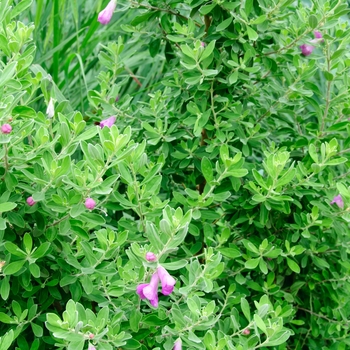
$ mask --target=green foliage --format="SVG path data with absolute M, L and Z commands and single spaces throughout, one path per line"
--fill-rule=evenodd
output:
M 350 31 L 347 5 L 341 1 L 285 1 L 255 0 L 235 1 L 175 0 L 119 1 L 111 23 L 102 27 L 97 21 L 97 13 L 107 5 L 106 1 L 0 0 L 0 125 L 11 124 L 12 132 L 0 134 L 0 349 L 88 349 L 172 349 L 177 338 L 181 338 L 184 349 L 348 349 L 349 345 L 350 293 L 349 235 L 350 205 L 349 169 L 350 157 L 349 56 Z M 160 263 L 177 280 L 173 293 L 160 295 L 158 308 L 136 294 L 137 285 L 149 282 Z M 305 44 L 316 46 L 311 55 L 302 56 L 299 46 Z M 102 128 L 95 124 L 116 115 L 115 125 Z M 89 197 L 97 204 L 91 211 L 84 204 Z M 146 261 L 146 252 L 154 252 L 157 261 Z M 324 38 L 315 40 L 313 32 L 318 30 Z M 340 194 L 342 202 L 331 200 Z

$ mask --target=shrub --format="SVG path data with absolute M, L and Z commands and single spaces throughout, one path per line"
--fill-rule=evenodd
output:
M 1 284 L 0 289 L 0 349 L 149 349 L 346 349 L 349 342 L 349 202 L 349 125 L 348 77 L 350 62 L 347 52 L 350 35 L 347 4 L 339 0 L 306 2 L 257 0 L 236 1 L 174 0 L 118 3 L 112 19 L 98 30 L 97 14 L 105 7 L 77 2 L 71 3 L 76 32 L 66 33 L 63 29 L 71 17 L 64 17 L 68 2 L 0 1 L 0 101 L 1 142 L 0 231 Z M 52 55 L 44 65 L 36 50 L 43 50 L 50 40 L 40 36 L 44 12 L 53 31 Z M 78 57 L 79 75 L 88 93 L 75 90 L 77 70 L 71 55 Z M 71 40 L 85 54 L 68 54 Z M 115 27 L 125 31 L 115 35 Z M 91 71 L 99 72 L 96 80 Z

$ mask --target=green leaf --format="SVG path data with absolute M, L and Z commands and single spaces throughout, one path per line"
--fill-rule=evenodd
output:
M 51 243 L 49 242 L 45 242 L 39 246 L 31 255 L 31 257 L 35 259 L 39 259 L 39 258 L 43 257 L 50 247 Z
M 0 213 L 1 213 L 5 212 L 10 211 L 17 207 L 17 204 L 12 202 L 6 202 L 4 203 L 0 203 Z
M 292 271 L 296 273 L 300 273 L 300 268 L 298 264 L 293 260 L 287 257 L 287 262 L 288 266 Z
M 254 320 L 258 328 L 266 334 L 267 334 L 267 331 L 266 326 L 264 322 L 261 317 L 257 314 L 254 314 Z
M 0 312 L 0 322 L 2 322 L 8 324 L 16 323 L 11 317 L 6 314 L 2 312 Z
M 159 327 L 164 326 L 167 324 L 168 324 L 168 318 L 162 319 L 157 316 L 153 314 L 151 314 L 144 317 L 143 316 L 142 323 L 143 323 L 149 326 L 155 326 Z
M 234 84 L 237 81 L 238 77 L 238 70 L 236 70 L 231 74 L 229 75 L 228 80 L 230 85 Z
M 235 259 L 241 255 L 240 251 L 236 248 L 232 248 L 233 247 L 229 248 L 218 248 L 218 251 L 223 255 L 231 259 Z
M 313 29 L 315 29 L 317 27 L 318 23 L 317 17 L 315 15 L 311 15 L 309 18 L 309 26 Z
M 24 248 L 25 248 L 27 252 L 31 252 L 32 248 L 32 245 L 33 243 L 31 235 L 29 233 L 25 233 L 24 238 L 23 236 L 23 240 Z
M 201 167 L 202 173 L 207 182 L 210 183 L 213 179 L 213 169 L 212 165 L 210 161 L 207 157 L 203 157 L 201 163 Z
M 250 269 L 255 269 L 259 264 L 260 258 L 255 258 L 251 259 L 245 262 L 245 268 Z
M 12 254 L 23 258 L 27 256 L 27 254 L 22 250 L 14 244 L 8 241 L 9 242 L 5 242 L 4 246 L 7 251 Z
M 13 262 L 9 264 L 4 266 L 3 271 L 4 275 L 12 275 L 18 272 L 22 267 L 26 261 L 27 260 L 18 260 L 20 261 Z
M 256 31 L 251 28 L 252 27 L 247 26 L 247 31 L 249 39 L 250 40 L 256 41 L 258 39 L 258 35 Z
M 241 308 L 244 315 L 248 321 L 249 322 L 251 321 L 250 308 L 249 304 L 245 298 L 242 298 L 241 301 Z
M 13 61 L 6 66 L 2 72 L 0 72 L 0 88 L 5 85 L 8 81 L 14 77 L 16 70 L 17 65 L 17 61 Z
M 200 57 L 200 62 L 203 61 L 203 60 L 211 55 L 215 47 L 215 45 L 216 41 L 214 41 L 216 40 L 212 41 L 207 45 L 202 54 Z
M 186 260 L 178 260 L 176 261 L 175 261 L 167 263 L 162 263 L 161 265 L 168 270 L 178 270 L 182 268 L 188 264 L 188 261 Z
M 231 17 L 228 18 L 219 24 L 216 28 L 216 32 L 218 32 L 222 31 L 228 27 L 232 22 L 233 18 Z
M 32 322 L 31 323 L 31 327 L 35 336 L 38 337 L 42 337 L 43 335 L 43 328 L 40 326 Z
M 29 265 L 29 269 L 34 278 L 39 278 L 40 276 L 40 269 L 38 265 L 34 263 L 33 263 Z

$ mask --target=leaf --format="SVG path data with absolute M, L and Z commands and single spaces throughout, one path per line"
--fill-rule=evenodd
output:
M 248 321 L 249 322 L 251 321 L 250 308 L 249 304 L 245 298 L 242 298 L 241 301 L 241 308 L 244 315 Z
M 300 273 L 300 268 L 298 264 L 294 261 L 291 259 L 287 257 L 287 262 L 288 266 L 293 272 Z
M 251 259 L 247 261 L 246 260 L 245 267 L 245 268 L 250 269 L 254 269 L 258 266 L 260 259 L 261 258 L 253 258 L 255 259 Z
M 3 271 L 4 275 L 12 275 L 18 272 L 22 267 L 26 261 L 27 260 L 18 260 L 20 261 L 13 262 L 9 264 L 4 266 Z
M 14 62 L 9 63 L 0 74 L 0 87 L 4 86 L 8 81 L 14 77 L 16 71 L 17 61 L 12 61 Z
M 177 260 L 177 261 L 166 263 L 162 263 L 161 265 L 168 270 L 178 270 L 182 268 L 188 264 L 188 261 L 186 260 Z
M 213 168 L 211 162 L 207 157 L 203 157 L 201 163 L 201 167 L 202 173 L 206 181 L 209 183 L 213 180 Z
M 264 322 L 261 317 L 257 314 L 254 314 L 254 320 L 258 328 L 266 334 L 267 334 L 267 331 L 266 326 Z
M 311 15 L 309 18 L 309 26 L 313 29 L 315 29 L 317 27 L 318 23 L 317 17 L 315 15 Z
M 214 50 L 216 41 L 214 41 L 216 40 L 212 41 L 207 45 L 202 54 L 200 57 L 200 62 L 204 60 L 206 58 L 210 56 L 213 51 Z
M 234 84 L 237 81 L 238 77 L 238 70 L 236 70 L 231 74 L 229 75 L 228 80 L 230 85 Z
M 240 251 L 236 248 L 219 248 L 218 251 L 223 255 L 231 259 L 234 259 L 240 256 L 242 256 L 241 255 Z
M 35 336 L 38 337 L 42 337 L 43 335 L 43 328 L 40 326 L 32 322 L 31 323 L 31 327 Z
M 35 259 L 38 259 L 44 256 L 47 251 L 50 247 L 51 243 L 49 242 L 45 242 L 39 246 L 32 254 L 31 257 Z
M 16 323 L 11 317 L 6 314 L 2 312 L 0 312 L 0 322 L 2 322 L 8 324 Z
M 250 27 L 247 26 L 247 31 L 249 39 L 250 40 L 256 41 L 258 39 L 258 35 L 257 32 Z
M 10 211 L 17 207 L 17 204 L 12 202 L 6 202 L 4 203 L 0 203 L 0 213 L 1 213 L 5 212 Z
M 228 27 L 232 22 L 233 18 L 231 17 L 228 18 L 219 24 L 216 28 L 216 32 L 218 32 L 222 31 Z

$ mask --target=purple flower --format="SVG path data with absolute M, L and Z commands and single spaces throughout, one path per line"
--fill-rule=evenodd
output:
M 111 0 L 105 8 L 105 9 L 100 12 L 98 16 L 98 20 L 101 24 L 105 25 L 109 23 L 110 22 L 117 4 L 116 0 Z
M 35 203 L 36 205 L 36 203 L 31 195 L 30 197 L 28 197 L 26 201 L 29 206 L 33 206 Z
M 87 198 L 85 202 L 85 207 L 90 210 L 93 210 L 95 208 L 96 202 L 91 198 Z
M 206 43 L 205 42 L 201 42 L 201 47 L 205 47 L 206 45 Z
M 138 295 L 139 295 L 141 299 L 145 299 L 147 298 L 150 302 L 152 306 L 157 307 L 158 307 L 158 286 L 159 278 L 157 272 L 152 275 L 151 280 L 149 284 L 142 284 L 138 285 L 136 291 Z
M 174 345 L 173 350 L 182 350 L 182 342 L 180 338 L 179 338 L 175 341 Z
M 3 124 L 1 127 L 1 131 L 3 134 L 7 134 L 11 133 L 12 129 L 11 125 L 9 124 Z
M 96 350 L 96 347 L 90 344 L 89 345 L 88 350 Z
M 314 34 L 315 38 L 318 39 L 322 39 L 322 37 L 323 37 L 321 32 L 317 31 L 315 31 Z
M 315 48 L 315 47 L 311 45 L 304 44 L 300 46 L 301 51 L 304 56 L 306 56 L 310 55 Z
M 335 196 L 330 204 L 338 204 L 336 205 L 340 208 L 343 208 L 344 207 L 344 203 L 342 198 L 340 194 L 336 196 Z
M 157 260 L 157 258 L 155 254 L 151 252 L 147 252 L 146 255 L 146 260 L 152 262 Z
M 160 266 L 159 266 L 157 270 L 158 271 L 158 275 L 161 282 L 162 288 L 162 293 L 163 295 L 167 295 L 171 294 L 174 288 L 176 281 L 167 271 L 164 267 Z
M 115 122 L 116 121 L 116 117 L 115 116 L 111 116 L 111 117 L 104 120 L 100 122 L 100 127 L 102 128 L 106 126 L 110 128 Z

